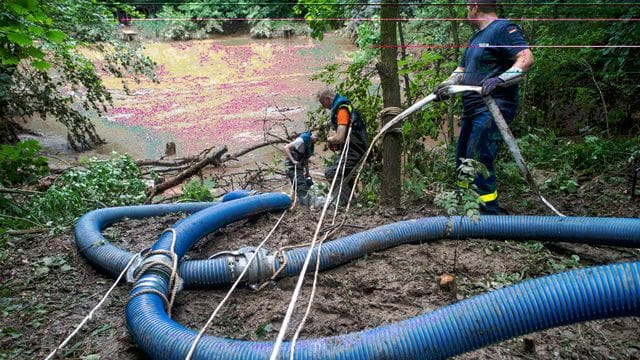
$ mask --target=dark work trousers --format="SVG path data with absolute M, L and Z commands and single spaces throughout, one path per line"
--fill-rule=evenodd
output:
M 308 162 L 300 163 L 297 166 L 292 163 L 289 159 L 285 159 L 285 165 L 287 176 L 290 180 L 293 185 L 294 181 L 294 177 L 296 182 L 296 193 L 299 199 L 300 199 L 306 196 L 313 182 L 307 179 L 306 175 L 307 171 Z
M 352 136 L 352 138 L 349 151 L 346 158 L 345 177 L 349 175 L 353 171 L 360 160 L 363 157 L 366 150 L 366 144 Z M 344 159 L 342 164 L 340 164 L 340 169 L 338 169 L 338 163 L 340 159 L 340 153 L 337 153 L 335 158 L 332 163 L 325 168 L 325 178 L 330 184 L 337 171 L 338 175 L 334 191 L 334 196 L 337 196 L 342 176 L 341 172 L 344 165 Z M 355 174 L 353 174 L 349 180 L 344 184 L 342 186 L 342 190 L 340 196 L 340 204 L 344 205 L 348 202 L 349 196 L 354 183 L 355 183 Z
M 461 127 L 456 150 L 456 170 L 461 164 L 461 158 L 473 159 L 485 165 L 488 172 L 488 177 L 483 177 L 480 173 L 476 176 L 474 183 L 476 190 L 485 204 L 481 207 L 481 211 L 486 214 L 500 214 L 500 209 L 497 197 L 497 184 L 494 163 L 502 141 L 502 136 L 489 111 L 485 109 L 486 110 L 471 116 L 464 116 L 461 120 Z M 515 111 L 511 112 L 502 112 L 508 124 L 512 121 L 515 115 Z

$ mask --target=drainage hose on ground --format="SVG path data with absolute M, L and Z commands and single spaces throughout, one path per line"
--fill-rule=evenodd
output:
M 109 226 L 126 218 L 133 219 L 138 219 L 157 216 L 161 216 L 173 213 L 193 213 L 217 204 L 217 202 L 198 202 L 196 203 L 184 203 L 149 205 L 125 206 L 99 209 L 88 212 L 79 219 L 74 229 L 74 233 L 78 251 L 100 270 L 113 277 L 117 277 L 135 254 L 121 249 L 107 241 L 100 232 Z M 225 195 L 221 200 L 224 202 L 248 196 L 248 192 L 243 190 L 236 190 Z
M 640 262 L 581 269 L 532 280 L 471 298 L 412 319 L 346 335 L 297 341 L 294 359 L 441 359 L 460 354 L 521 335 L 554 327 L 592 320 L 640 315 Z M 165 313 L 162 302 L 157 296 L 145 294 L 132 299 L 127 306 L 127 322 L 133 338 L 151 359 L 184 359 L 197 333 L 171 320 Z M 206 335 L 200 341 L 192 359 L 268 359 L 273 347 L 273 342 L 256 342 L 227 339 Z M 289 359 L 289 343 L 284 342 L 281 349 L 284 359 Z
M 476 223 L 464 217 L 436 217 L 411 220 L 386 225 L 325 243 L 321 255 L 321 270 L 329 269 L 361 257 L 366 254 L 404 244 L 447 239 L 488 238 L 497 240 L 506 239 L 580 243 L 592 245 L 605 245 L 640 248 L 639 219 L 611 218 L 523 216 L 484 216 Z M 135 254 L 121 249 L 108 242 L 101 233 L 104 228 L 125 218 L 142 218 L 178 212 L 194 213 L 217 203 L 186 203 L 184 204 L 146 205 L 110 208 L 91 211 L 80 218 L 74 231 L 79 251 L 93 264 L 113 277 L 117 276 Z M 182 261 L 179 272 L 186 288 L 205 288 L 229 286 L 239 274 L 240 266 L 231 271 L 228 257 L 214 259 Z M 286 265 L 280 276 L 296 276 L 301 269 L 308 248 L 298 248 L 283 252 L 281 257 L 275 257 L 273 266 L 263 267 L 268 272 L 261 272 L 257 278 L 245 277 L 248 281 L 261 282 L 272 278 L 272 269 L 278 270 L 282 265 L 282 260 L 286 258 Z M 245 191 L 234 191 L 224 196 L 222 202 L 248 196 Z M 315 249 L 312 256 L 316 257 Z
M 581 269 L 529 281 L 471 298 L 412 319 L 368 330 L 339 336 L 298 341 L 295 359 L 394 359 L 443 358 L 459 354 L 520 335 L 557 326 L 598 319 L 640 315 L 640 262 Z M 422 219 L 388 225 L 327 243 L 323 246 L 322 267 L 331 267 L 361 254 L 407 242 L 466 238 L 560 240 L 585 243 L 640 247 L 640 222 L 636 219 L 625 219 L 483 216 L 478 224 L 461 217 Z M 162 298 L 153 292 L 167 294 L 168 274 L 152 270 L 136 283 L 126 309 L 127 323 L 132 336 L 150 358 L 183 359 L 197 334 L 167 317 Z M 176 253 L 180 256 L 207 231 L 213 231 L 250 213 L 273 210 L 282 205 L 273 194 L 238 200 L 204 210 L 189 217 L 176 226 Z M 193 358 L 222 359 L 268 359 L 274 342 L 253 342 L 206 336 L 201 339 Z M 205 277 L 228 277 L 228 270 L 204 266 L 211 274 L 194 274 Z M 170 236 L 166 233 L 152 248 L 159 250 L 169 250 Z M 288 273 L 298 263 L 295 251 L 289 251 L 287 266 Z M 284 343 L 282 350 L 283 358 L 288 359 L 289 343 Z
M 320 259 L 320 269 L 325 270 L 341 265 L 370 253 L 405 244 L 448 239 L 510 239 L 522 241 L 531 240 L 555 242 L 568 242 L 595 245 L 604 245 L 640 248 L 640 219 L 610 218 L 524 216 L 492 216 L 488 215 L 475 222 L 465 217 L 436 217 L 411 220 L 386 225 L 324 243 L 322 247 Z M 180 268 L 180 274 L 190 287 L 212 287 L 227 286 L 233 282 L 234 274 L 229 273 L 228 259 L 222 259 L 185 261 Z M 301 270 L 308 248 L 299 248 L 286 251 L 281 256 L 275 256 L 275 263 L 273 269 L 277 271 L 286 260 L 285 268 L 280 276 L 296 276 Z M 270 279 L 272 275 L 271 268 L 268 273 L 262 273 L 259 282 Z M 316 259 L 315 248 L 311 256 Z

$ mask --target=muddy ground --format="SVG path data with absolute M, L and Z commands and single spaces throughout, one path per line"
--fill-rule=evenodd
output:
M 365 329 L 416 316 L 468 297 L 530 278 L 590 265 L 634 261 L 640 259 L 640 250 L 567 244 L 527 243 L 476 239 L 405 245 L 376 253 L 320 274 L 316 298 L 302 337 L 330 336 Z M 2 258 L 0 295 L 3 333 L 0 342 L 0 358 L 43 358 L 64 339 L 106 292 L 114 280 L 98 272 L 77 252 L 71 230 L 57 236 L 27 235 L 14 238 L 10 244 L 13 248 Z M 591 322 L 552 329 L 503 342 L 459 357 L 463 359 L 487 358 L 516 359 L 640 359 L 640 319 L 636 317 Z M 296 282 L 296 278 L 286 278 L 270 284 L 260 291 L 243 288 L 239 289 L 208 330 L 208 334 L 241 339 L 275 339 Z M 63 358 L 88 359 L 142 359 L 145 355 L 129 337 L 124 318 L 125 305 L 130 284 L 120 284 L 93 321 L 60 352 Z M 574 196 L 552 199 L 566 214 L 631 217 L 640 217 L 640 200 L 629 201 L 627 178 L 622 173 L 617 179 L 594 179 Z M 261 242 L 277 220 L 272 213 L 253 222 L 241 221 L 207 237 L 187 255 L 191 258 L 203 258 L 221 250 L 231 250 Z M 428 196 L 421 200 L 405 204 L 402 209 L 355 209 L 339 236 L 402 220 L 443 214 Z M 181 215 L 150 219 L 121 222 L 106 230 L 105 235 L 109 240 L 133 251 L 144 249 L 153 243 L 164 229 L 172 226 Z M 182 291 L 178 296 L 173 319 L 191 328 L 200 329 L 227 290 Z M 309 242 L 320 214 L 307 208 L 298 208 L 287 216 L 268 245 L 270 252 L 282 246 Z M 456 274 L 457 288 L 455 294 L 438 287 L 438 278 L 445 273 Z M 520 206 L 525 199 L 510 200 L 505 196 L 504 204 L 514 213 L 521 213 Z M 534 206 L 525 212 L 546 214 L 543 208 Z M 304 305 L 299 305 L 294 318 L 295 324 L 300 318 Z M 300 299 L 305 299 L 311 289 L 307 284 Z

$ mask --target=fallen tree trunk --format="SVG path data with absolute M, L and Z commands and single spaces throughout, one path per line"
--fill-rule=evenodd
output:
M 217 167 L 222 164 L 221 158 L 228 150 L 226 146 L 218 151 L 209 155 L 202 160 L 193 165 L 177 175 L 155 186 L 148 191 L 145 203 L 150 203 L 153 197 L 172 187 L 180 184 L 184 181 L 200 171 L 206 166 L 212 164 Z

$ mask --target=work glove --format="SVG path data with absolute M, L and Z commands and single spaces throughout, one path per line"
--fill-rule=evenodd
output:
M 444 81 L 438 84 L 435 88 L 433 92 L 436 96 L 435 101 L 443 101 L 449 99 L 450 95 L 445 92 L 445 88 L 452 85 L 456 85 L 461 83 L 462 79 L 462 73 L 454 72 Z
M 330 143 L 327 143 L 328 147 L 331 151 L 335 151 L 334 152 L 339 150 L 339 145 Z
M 451 84 L 446 81 L 444 81 L 436 86 L 433 92 L 436 96 L 435 100 L 433 101 L 444 101 L 450 98 L 450 95 L 445 92 L 446 88 L 447 87 L 451 85 Z
M 493 77 L 485 80 L 482 84 L 482 88 L 481 95 L 484 97 L 490 95 L 496 88 L 497 87 L 503 83 L 504 83 L 504 80 L 499 77 Z

